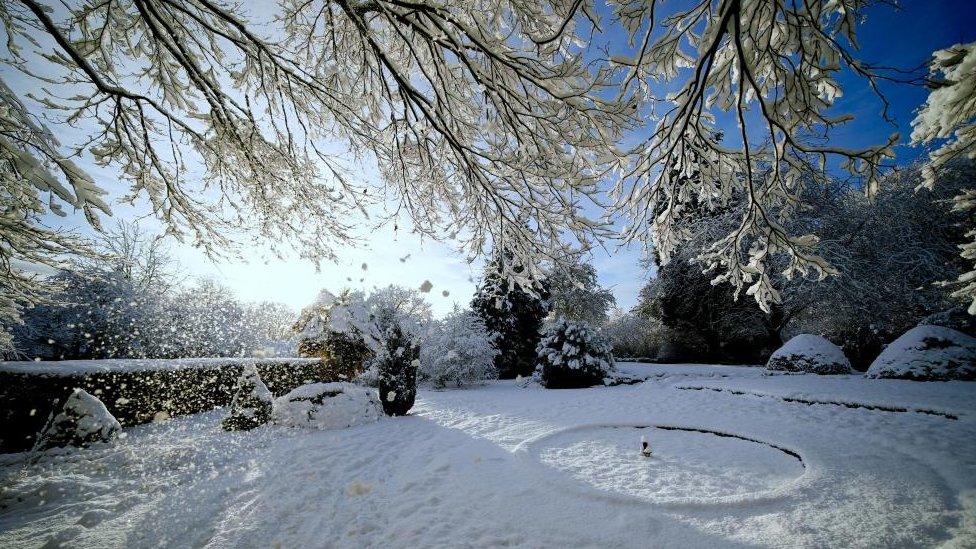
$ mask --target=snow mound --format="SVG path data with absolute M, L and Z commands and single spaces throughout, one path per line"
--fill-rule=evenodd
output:
M 121 430 L 121 425 L 100 400 L 82 389 L 76 388 L 67 399 L 61 412 L 48 424 L 39 437 L 36 449 L 43 450 L 57 447 L 72 446 L 84 447 L 96 442 L 111 441 Z
M 821 336 L 810 334 L 801 334 L 794 337 L 772 354 L 766 365 L 766 369 L 772 371 L 798 372 L 824 375 L 837 374 L 852 374 L 851 364 L 840 348 Z
M 383 408 L 375 390 L 345 382 L 317 383 L 301 386 L 274 401 L 273 408 L 273 419 L 278 425 L 324 429 L 338 429 L 375 422 L 383 416 Z
M 222 421 L 222 428 L 229 431 L 240 430 L 249 430 L 268 423 L 271 419 L 273 404 L 273 395 L 261 379 L 255 365 L 251 363 L 244 366 L 242 374 L 236 383 L 230 414 Z
M 976 338 L 945 327 L 925 325 L 913 328 L 891 343 L 873 362 L 865 375 L 870 378 L 893 378 L 917 380 L 976 380 Z

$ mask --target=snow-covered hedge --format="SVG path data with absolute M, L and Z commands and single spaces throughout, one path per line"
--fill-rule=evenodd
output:
M 243 359 L 215 359 L 62 361 L 58 362 L 1 362 L 0 368 L 0 452 L 22 451 L 32 447 L 38 434 L 52 413 L 58 411 L 75 388 L 80 388 L 99 398 L 122 426 L 131 426 L 173 416 L 196 413 L 231 404 L 234 388 L 245 364 L 254 363 L 261 378 L 273 394 L 280 395 L 306 383 L 342 380 L 320 360 L 291 358 Z
M 603 380 L 614 368 L 614 361 L 609 343 L 585 322 L 572 322 L 561 318 L 549 326 L 537 348 L 538 358 L 536 373 L 545 388 L 580 388 L 600 384 Z
M 837 374 L 849 374 L 853 371 L 850 363 L 840 348 L 821 336 L 810 334 L 801 334 L 794 337 L 772 354 L 766 365 L 767 370 L 826 375 Z
M 907 332 L 890 344 L 871 365 L 865 375 L 872 378 L 892 378 L 922 380 L 976 380 L 976 338 L 948 328 L 937 326 L 919 326 Z
M 273 413 L 274 422 L 279 425 L 294 427 L 305 427 L 323 429 L 339 429 L 374 422 L 383 416 L 383 408 L 375 390 L 349 383 L 318 383 L 301 386 L 274 400 Z
M 431 324 L 421 346 L 419 380 L 439 389 L 449 387 L 462 387 L 498 377 L 494 361 L 499 352 L 493 344 L 482 320 L 471 311 L 454 311 L 442 320 Z

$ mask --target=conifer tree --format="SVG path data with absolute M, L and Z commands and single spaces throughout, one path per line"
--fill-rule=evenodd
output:
M 495 359 L 500 379 L 507 379 L 531 375 L 535 367 L 536 347 L 539 341 L 543 322 L 548 312 L 547 290 L 539 281 L 527 281 L 523 283 L 515 283 L 503 274 L 506 261 L 512 261 L 512 256 L 506 252 L 486 265 L 483 278 L 472 301 L 471 308 L 483 321 L 489 333 L 494 335 L 494 342 L 499 351 Z M 513 267 L 512 272 L 519 273 L 524 272 L 524 267 Z

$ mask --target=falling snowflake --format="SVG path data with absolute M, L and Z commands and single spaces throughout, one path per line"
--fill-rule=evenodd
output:
M 429 293 L 433 287 L 433 285 L 429 280 L 425 280 L 421 285 L 419 289 L 421 293 Z

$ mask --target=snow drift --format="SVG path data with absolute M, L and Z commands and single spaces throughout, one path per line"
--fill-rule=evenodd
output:
M 306 427 L 322 429 L 338 429 L 375 422 L 383 415 L 383 408 L 375 390 L 345 382 L 317 383 L 302 386 L 275 400 L 273 408 L 273 420 L 280 425 L 295 427 Z

